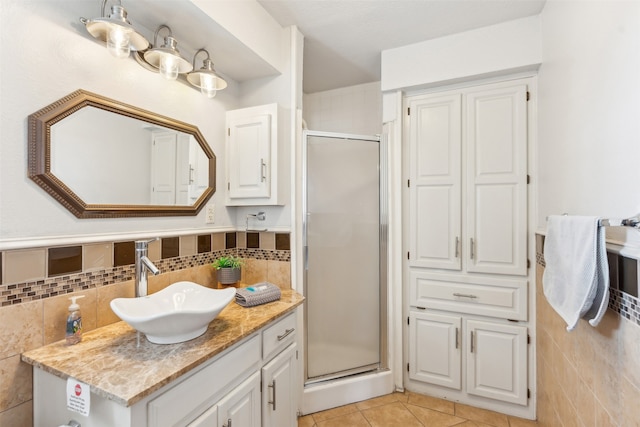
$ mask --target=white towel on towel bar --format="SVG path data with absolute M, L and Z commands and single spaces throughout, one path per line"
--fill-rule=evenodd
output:
M 556 215 L 548 218 L 544 250 L 544 255 L 546 266 L 543 278 L 544 295 L 554 309 L 566 322 L 568 332 L 575 328 L 580 318 L 585 317 L 593 327 L 597 326 L 607 309 L 609 297 L 609 273 L 606 252 L 604 228 L 599 226 L 599 217 Z

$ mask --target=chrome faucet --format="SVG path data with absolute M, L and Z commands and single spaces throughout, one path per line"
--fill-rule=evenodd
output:
M 155 275 L 159 274 L 160 270 L 154 265 L 148 257 L 148 245 L 153 242 L 159 239 L 159 238 L 149 240 L 135 241 L 135 297 L 143 297 L 147 295 L 148 284 L 147 277 L 147 269 Z

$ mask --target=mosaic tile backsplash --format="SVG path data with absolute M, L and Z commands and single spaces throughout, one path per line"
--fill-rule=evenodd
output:
M 0 286 L 0 307 L 53 297 L 63 294 L 109 285 L 134 279 L 135 269 L 133 264 L 135 257 L 133 242 L 115 242 L 97 245 L 99 253 L 93 245 L 61 247 L 44 250 L 24 251 L 21 257 L 11 251 L 6 252 L 4 257 L 0 256 L 5 272 L 16 271 L 7 275 L 11 277 L 29 277 L 29 279 L 18 281 L 4 281 Z M 233 254 L 243 258 L 257 260 L 290 261 L 289 234 L 264 232 L 256 233 L 227 232 L 210 235 L 187 236 L 163 238 L 158 244 L 151 244 L 149 251 L 150 257 L 162 273 L 170 272 L 210 264 L 219 256 Z M 96 262 L 104 268 L 95 268 L 95 258 L 101 258 Z M 42 267 L 34 270 L 31 266 L 44 263 Z M 19 260 L 12 265 L 11 259 Z M 278 249 L 285 246 L 284 241 L 287 249 Z

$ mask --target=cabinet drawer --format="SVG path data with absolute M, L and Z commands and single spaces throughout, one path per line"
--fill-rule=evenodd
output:
M 509 319 L 527 321 L 527 281 L 519 279 L 512 280 L 499 278 L 458 276 L 417 271 L 411 271 L 410 278 L 410 305 L 414 307 L 444 310 Z
M 263 331 L 263 350 L 262 355 L 264 361 L 267 361 L 282 350 L 295 341 L 296 331 L 296 317 L 293 313 L 288 315 Z
M 207 366 L 185 379 L 148 403 L 148 426 L 160 427 L 184 425 L 191 419 L 220 398 L 221 392 L 226 393 L 228 389 L 248 377 L 248 373 L 254 371 L 259 367 L 260 359 L 260 336 L 256 335 L 245 343 L 232 350 Z

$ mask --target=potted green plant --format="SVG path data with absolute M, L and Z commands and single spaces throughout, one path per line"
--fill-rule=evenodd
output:
M 215 260 L 212 265 L 217 271 L 217 279 L 220 284 L 233 284 L 239 281 L 241 277 L 241 268 L 245 261 L 242 258 L 230 255 L 231 256 L 222 256 Z

